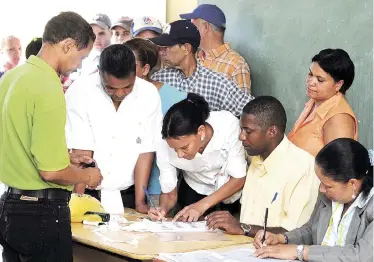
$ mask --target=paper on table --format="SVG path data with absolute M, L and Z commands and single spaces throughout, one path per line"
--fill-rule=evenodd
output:
M 279 262 L 282 260 L 272 259 L 260 259 L 253 256 L 255 249 L 245 248 L 234 249 L 230 251 L 225 252 L 205 251 L 199 251 L 184 253 L 160 253 L 159 258 L 169 262 L 188 262 L 186 261 L 203 262 L 219 261 L 226 262 L 262 262 L 266 261 L 271 262 Z M 285 262 L 284 260 L 281 261 Z
M 207 251 L 195 251 L 197 252 L 180 253 L 176 253 L 172 254 L 168 253 L 160 253 L 159 258 L 162 260 L 170 262 L 192 262 L 190 261 L 199 262 L 215 262 L 219 261 L 221 257 L 219 255 L 218 258 L 215 252 Z
M 238 248 L 225 252 L 220 253 L 218 254 L 222 255 L 225 261 L 242 262 L 242 261 L 251 262 L 260 262 L 267 261 L 273 262 L 277 262 L 281 261 L 277 259 L 261 259 L 254 257 L 254 255 L 255 249 L 249 248 Z M 283 262 L 292 261 L 290 260 L 282 260 Z
M 107 190 L 103 189 L 102 191 L 101 189 L 101 203 L 104 209 L 107 213 L 114 214 L 122 214 L 124 213 L 124 209 L 121 194 L 119 190 Z
M 120 231 L 115 229 L 113 230 L 111 227 L 107 226 L 101 226 L 98 228 L 91 230 L 103 239 L 104 241 L 114 243 L 126 243 L 134 245 L 136 245 L 139 243 L 139 239 L 144 237 L 145 236 L 136 235 L 132 233 Z
M 152 232 L 156 233 L 161 232 L 205 232 L 212 231 L 207 228 L 205 221 L 197 222 L 174 222 L 168 221 L 158 222 L 154 222 L 147 219 L 142 220 L 125 227 L 121 227 L 121 229 L 126 231 L 145 232 Z
M 196 232 L 163 232 L 155 233 L 155 234 L 159 239 L 160 241 L 165 242 L 190 241 L 229 241 L 229 239 L 221 232 L 217 231 L 214 231 L 210 232 L 199 232 L 199 234 L 196 234 Z

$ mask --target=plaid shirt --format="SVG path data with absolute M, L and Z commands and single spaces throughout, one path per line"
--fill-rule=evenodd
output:
M 199 53 L 198 60 L 203 66 L 219 73 L 223 73 L 241 89 L 246 90 L 249 94 L 251 91 L 251 84 L 250 69 L 244 58 L 237 53 L 237 52 L 230 48 L 230 45 L 227 43 L 217 48 L 211 50 L 204 55 L 204 52 Z
M 154 74 L 151 79 L 166 83 L 188 93 L 195 93 L 201 95 L 209 104 L 211 111 L 226 110 L 232 113 L 236 116 L 240 116 L 243 108 L 251 99 L 253 99 L 251 95 L 241 90 L 231 81 L 226 78 L 223 74 L 214 72 L 206 68 L 197 63 L 197 67 L 194 73 L 190 77 L 186 77 L 181 70 L 174 68 L 166 68 Z

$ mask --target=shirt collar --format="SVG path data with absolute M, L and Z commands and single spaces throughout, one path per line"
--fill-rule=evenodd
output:
M 196 68 L 192 74 L 191 76 L 186 77 L 182 70 L 180 69 L 178 69 L 182 77 L 186 79 L 194 79 L 199 76 L 201 71 L 203 68 L 203 66 L 199 64 L 201 63 L 196 63 Z
M 318 114 L 321 118 L 321 119 L 325 118 L 325 117 L 331 108 L 335 106 L 339 102 L 343 95 L 339 92 L 338 93 L 329 99 L 325 101 L 316 108 L 316 114 Z
M 364 199 L 362 191 L 352 205 L 356 206 L 361 209 L 365 206 L 367 205 L 367 204 L 373 196 L 374 194 L 374 188 L 372 188 L 369 193 L 367 197 Z
M 259 175 L 262 176 L 266 174 L 271 174 L 276 173 L 278 168 L 279 168 L 279 163 L 283 162 L 284 156 L 288 155 L 287 149 L 288 150 L 290 143 L 290 142 L 286 136 L 285 135 L 283 139 L 281 142 L 271 153 L 265 160 L 262 160 L 260 156 L 255 156 L 252 160 L 252 162 L 256 162 L 257 166 L 259 164 L 263 166 L 265 168 L 266 172 L 267 173 L 263 173 Z
M 212 49 L 207 52 L 207 56 L 209 56 L 213 58 L 216 58 L 220 56 L 226 52 L 230 50 L 230 45 L 227 43 L 224 44 L 214 49 Z
M 36 56 L 32 55 L 31 55 L 26 62 L 26 63 L 34 65 L 40 68 L 41 69 L 56 81 L 61 82 L 59 77 L 56 71 L 46 62 L 42 59 Z

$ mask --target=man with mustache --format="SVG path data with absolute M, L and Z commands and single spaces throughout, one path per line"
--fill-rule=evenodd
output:
M 68 148 L 72 149 L 73 153 L 89 156 L 94 158 L 103 175 L 103 184 L 96 190 L 86 192 L 100 199 L 106 212 L 113 213 L 119 213 L 123 207 L 134 208 L 139 212 L 146 213 L 149 208 L 142 188 L 147 186 L 154 156 L 156 140 L 160 137 L 162 116 L 160 97 L 154 85 L 142 79 L 136 77 L 136 62 L 133 52 L 126 46 L 119 44 L 115 44 L 104 49 L 100 56 L 98 72 L 80 78 L 71 85 L 66 93 L 67 109 L 67 119 L 66 132 Z M 85 193 L 84 186 L 75 186 L 75 193 Z

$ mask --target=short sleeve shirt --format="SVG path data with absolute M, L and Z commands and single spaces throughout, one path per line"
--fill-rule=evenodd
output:
M 63 90 L 58 76 L 54 69 L 43 60 L 35 56 L 31 56 L 24 65 L 16 67 L 1 78 L 0 85 L 0 181 L 11 187 L 26 190 L 36 190 L 48 188 L 61 188 L 71 190 L 72 186 L 63 186 L 48 182 L 41 178 L 39 171 L 57 171 L 65 169 L 70 163 L 65 137 L 66 108 Z

